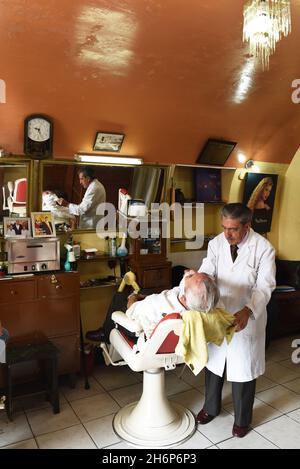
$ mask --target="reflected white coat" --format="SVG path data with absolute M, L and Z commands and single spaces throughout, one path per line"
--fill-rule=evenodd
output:
M 96 215 L 97 206 L 101 203 L 106 202 L 106 192 L 104 187 L 97 179 L 93 179 L 87 188 L 83 198 L 80 204 L 76 204 L 70 203 L 68 207 L 70 214 L 79 216 L 80 218 L 79 228 L 95 229 L 98 221 L 100 217 Z

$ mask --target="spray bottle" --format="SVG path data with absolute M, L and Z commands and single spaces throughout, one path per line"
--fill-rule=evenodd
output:
M 67 251 L 65 265 L 64 263 L 64 268 L 66 272 L 72 271 L 76 270 L 76 261 L 73 249 L 73 246 L 69 244 L 66 244 L 64 245 Z

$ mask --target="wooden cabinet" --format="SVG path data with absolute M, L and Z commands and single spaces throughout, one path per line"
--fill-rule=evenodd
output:
M 59 361 L 59 373 L 74 373 L 80 370 L 79 342 L 80 334 L 80 326 L 79 275 L 77 271 L 68 273 L 61 273 L 38 275 L 31 277 L 0 281 L 0 318 L 4 327 L 8 329 L 12 340 L 22 336 L 30 336 L 36 333 L 41 333 L 50 339 L 60 350 Z
M 150 233 L 151 227 L 149 230 L 149 237 L 140 237 L 136 239 L 129 239 L 130 245 L 130 252 L 128 264 L 132 271 L 136 274 L 138 283 L 141 288 L 149 290 L 154 293 L 157 293 L 163 290 L 171 288 L 171 262 L 167 261 L 166 252 L 166 239 L 162 237 L 161 232 L 161 223 L 159 229 L 157 227 L 155 232 Z

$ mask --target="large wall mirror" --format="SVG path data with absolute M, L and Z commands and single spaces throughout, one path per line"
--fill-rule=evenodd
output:
M 41 161 L 41 169 L 39 193 L 40 194 L 39 209 L 45 211 L 51 211 L 53 214 L 57 231 L 64 230 L 68 225 L 73 229 L 95 230 L 97 219 L 94 217 L 92 223 L 90 218 L 84 214 L 80 215 L 71 215 L 68 207 L 60 207 L 58 204 L 58 199 L 63 199 L 69 203 L 79 205 L 83 200 L 86 190 L 80 179 L 80 171 L 87 167 L 91 169 L 95 178 L 104 186 L 106 202 L 110 202 L 118 209 L 118 202 L 119 188 L 126 188 L 132 198 L 144 200 L 148 208 L 152 202 L 159 202 L 163 200 L 167 176 L 167 166 L 148 165 L 136 166 L 125 166 L 93 164 L 89 164 L 67 161 Z
M 13 158 L 8 158 L 2 159 L 1 157 L 0 162 L 0 235 L 3 235 L 3 221 L 4 217 L 16 218 L 27 217 L 29 214 L 29 190 L 31 161 Z

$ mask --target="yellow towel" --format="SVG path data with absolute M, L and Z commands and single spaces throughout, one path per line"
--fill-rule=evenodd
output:
M 193 311 L 187 311 L 182 315 L 183 325 L 178 343 L 175 353 L 183 357 L 185 362 L 196 376 L 201 371 L 208 361 L 208 354 L 207 343 L 211 342 L 219 346 L 223 343 L 225 337 L 229 345 L 235 330 L 234 322 L 235 318 L 234 316 L 221 309 L 216 309 L 208 313 Z

